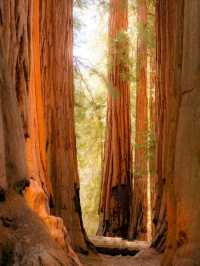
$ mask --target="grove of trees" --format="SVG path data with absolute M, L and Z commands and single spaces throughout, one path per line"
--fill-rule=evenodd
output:
M 200 210 L 198 206 L 200 199 L 200 120 L 200 77 L 199 73 L 200 59 L 200 4 L 199 0 L 159 0 L 155 1 L 145 0 L 130 1 L 126 0 L 111 0 L 98 3 L 99 11 L 108 13 L 106 74 L 98 72 L 98 68 L 91 68 L 90 73 L 99 77 L 107 88 L 107 104 L 101 94 L 91 92 L 86 79 L 76 64 L 79 60 L 73 58 L 75 22 L 73 15 L 74 6 L 81 8 L 94 2 L 65 0 L 0 0 L 0 265 L 82 265 L 79 255 L 89 256 L 97 251 L 86 234 L 81 208 L 79 170 L 88 158 L 93 158 L 93 163 L 102 168 L 97 184 L 92 187 L 96 209 L 99 203 L 99 223 L 97 232 L 99 236 L 120 237 L 133 241 L 151 239 L 151 246 L 163 254 L 161 266 L 200 266 Z M 81 149 L 85 148 L 82 132 L 87 106 L 86 101 L 96 117 L 93 131 L 98 134 L 97 151 L 93 157 L 81 156 Z M 136 40 L 130 33 L 130 29 L 134 27 L 129 21 L 136 21 Z M 87 94 L 76 88 L 81 82 L 87 87 Z M 133 41 L 137 52 L 133 59 L 131 51 Z M 130 19 L 130 9 L 135 17 Z M 106 111 L 106 120 L 102 113 Z M 99 202 L 96 196 L 98 191 Z

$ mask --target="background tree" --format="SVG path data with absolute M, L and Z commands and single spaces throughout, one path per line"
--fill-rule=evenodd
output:
M 156 99 L 157 101 L 156 94 L 156 36 L 155 13 L 155 1 L 147 1 L 148 11 L 148 29 L 147 34 L 148 38 L 148 45 L 147 49 L 148 59 L 147 57 L 148 63 L 147 67 L 148 79 L 148 137 L 148 158 L 149 176 L 148 180 L 149 184 L 148 189 L 148 200 L 149 204 L 148 209 L 148 231 L 149 229 L 148 235 L 148 239 L 152 239 L 152 236 L 155 235 L 155 226 L 152 220 L 152 214 L 154 213 L 155 197 L 156 193 L 155 192 L 155 186 L 157 177 L 156 162 L 157 159 L 156 154 L 156 128 L 157 124 L 156 117 Z
M 136 91 L 137 95 L 136 102 L 136 122 L 135 143 L 134 184 L 132 204 L 132 209 L 130 226 L 129 231 L 129 239 L 140 239 L 144 240 L 147 239 L 147 203 L 148 201 L 147 196 L 148 158 L 147 153 L 148 131 L 148 112 L 147 107 L 148 103 L 147 96 L 147 5 L 146 0 L 138 0 L 137 3 L 138 30 L 137 51 L 137 87 Z
M 127 31 L 128 23 L 128 1 L 116 0 L 110 0 L 110 6 L 109 29 L 109 62 L 108 67 L 110 88 L 108 97 L 107 110 L 106 140 L 105 143 L 102 179 L 101 198 L 99 213 L 100 213 L 100 223 L 98 231 L 98 234 L 108 236 L 120 236 L 127 237 L 129 219 L 130 217 L 130 210 L 129 208 L 131 196 L 131 185 L 132 181 L 131 174 L 132 165 L 131 146 L 130 104 L 129 79 L 128 45 Z

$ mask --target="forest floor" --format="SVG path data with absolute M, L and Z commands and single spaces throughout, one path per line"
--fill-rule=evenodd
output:
M 138 241 L 129 242 L 118 238 L 113 238 L 95 237 L 90 239 L 96 246 L 98 251 L 111 254 L 112 253 L 116 255 L 108 255 L 100 253 L 86 256 L 81 256 L 80 258 L 84 266 L 118 266 L 116 265 L 123 266 L 160 266 L 161 256 L 154 250 L 150 248 L 148 242 Z M 136 252 L 137 254 L 133 256 Z

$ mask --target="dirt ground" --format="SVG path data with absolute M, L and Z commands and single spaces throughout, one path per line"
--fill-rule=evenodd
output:
M 112 249 L 114 248 L 121 249 L 136 250 L 139 252 L 134 256 L 126 256 L 118 255 L 114 256 L 99 254 L 101 253 L 95 254 L 91 254 L 87 256 L 80 256 L 81 262 L 82 262 L 84 266 L 160 266 L 161 259 L 161 255 L 159 254 L 154 250 L 150 248 L 149 249 L 149 244 L 147 242 L 137 241 L 131 242 L 123 240 L 119 238 L 112 238 L 96 237 L 91 239 L 91 240 L 95 245 L 97 247 L 104 247 Z
M 102 255 L 102 254 L 86 256 L 81 256 L 81 262 L 86 266 L 160 266 L 161 256 L 161 255 L 156 254 L 158 253 L 151 249 L 147 249 L 143 251 L 140 251 L 137 255 L 133 256 L 114 256 Z

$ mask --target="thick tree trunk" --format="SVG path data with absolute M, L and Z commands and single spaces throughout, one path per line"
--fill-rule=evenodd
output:
M 192 1 L 182 0 L 177 2 L 170 0 L 160 0 L 158 7 L 159 38 L 158 42 L 161 52 L 158 58 L 162 75 L 165 76 L 162 83 L 160 78 L 160 93 L 162 94 L 164 126 L 162 143 L 164 176 L 167 184 L 163 186 L 166 193 L 167 203 L 167 218 L 168 224 L 167 245 L 165 254 L 162 265 L 186 266 L 199 265 L 200 261 L 200 234 L 199 230 L 200 222 L 200 209 L 196 207 L 199 203 L 200 197 L 199 191 L 200 181 L 200 175 L 199 152 L 200 148 L 199 141 L 200 123 L 199 125 L 200 99 L 200 85 L 199 74 L 200 52 L 199 48 L 200 36 L 199 23 L 200 25 L 200 2 L 197 0 Z
M 147 44 L 146 40 L 147 22 L 147 7 L 146 0 L 137 0 L 138 24 L 138 36 L 137 59 L 137 87 L 136 110 L 136 124 L 135 157 L 134 187 L 133 193 L 132 212 L 132 218 L 129 231 L 129 239 L 136 239 L 147 240 L 147 201 L 148 203 L 147 194 L 148 160 L 147 148 L 148 138 L 148 114 L 147 107 L 148 103 L 147 98 Z
M 42 83 L 45 112 L 45 117 L 47 129 L 47 135 L 46 148 L 48 167 L 48 173 L 51 178 L 53 188 L 54 200 L 54 205 L 52 210 L 56 215 L 61 216 L 68 231 L 74 248 L 78 251 L 83 252 L 87 252 L 89 242 L 88 242 L 82 221 L 79 194 L 79 180 L 77 164 L 74 117 L 74 96 L 73 73 L 73 27 L 72 0 L 67 1 L 65 0 L 58 1 L 54 0 L 43 0 L 40 7 L 41 13 L 41 55 Z
M 50 215 L 50 208 L 53 198 L 51 181 L 48 175 L 47 168 L 46 151 L 45 153 L 46 137 L 44 115 L 44 109 L 42 95 L 41 84 L 40 47 L 40 37 L 39 0 L 31 1 L 30 18 L 31 16 L 30 23 L 30 72 L 29 87 L 27 91 L 27 106 L 28 114 L 27 123 L 28 127 L 27 132 L 24 133 L 26 142 L 26 157 L 28 169 L 28 176 L 30 179 L 30 186 L 26 190 L 25 197 L 30 207 L 40 216 L 47 226 L 52 238 L 67 252 L 71 252 L 75 258 L 75 256 L 70 246 L 71 241 L 61 218 Z
M 176 201 L 176 227 L 172 219 L 168 219 L 169 226 L 175 226 L 177 235 L 172 237 L 176 239 L 176 251 L 173 263 L 175 265 L 186 265 L 188 266 L 200 264 L 200 207 L 199 209 L 200 195 L 199 191 L 200 185 L 200 144 L 199 140 L 200 132 L 200 122 L 199 118 L 200 110 L 200 47 L 200 2 L 197 0 L 192 1 L 179 1 L 177 9 L 177 15 L 178 21 L 177 29 L 179 33 L 176 37 L 177 43 L 176 52 L 177 50 L 176 72 L 173 90 L 179 93 L 178 112 L 178 118 L 176 128 L 176 145 L 174 151 L 175 155 L 174 170 L 174 190 Z M 169 193 L 168 201 L 168 205 L 173 204 Z M 172 179 L 169 179 L 169 183 L 172 183 Z M 168 240 L 168 248 L 171 246 Z M 169 52 L 171 47 L 169 43 Z M 171 72 L 172 76 L 175 73 Z M 171 28 L 169 24 L 169 29 Z
M 0 141 L 1 145 L 0 150 L 0 163 L 1 167 L 0 186 L 1 186 L 0 197 L 0 265 L 78 265 L 78 260 L 70 248 L 64 252 L 51 236 L 50 227 L 47 228 L 44 222 L 27 205 L 23 195 L 27 186 L 33 187 L 28 181 L 29 173 L 34 174 L 32 180 L 36 180 L 41 191 L 45 188 L 46 179 L 39 175 L 39 164 L 43 162 L 41 157 L 37 158 L 41 151 L 39 148 L 40 137 L 36 141 L 36 135 L 43 132 L 37 127 L 39 112 L 32 109 L 35 104 L 35 99 L 33 95 L 38 87 L 35 86 L 36 80 L 34 80 L 34 86 L 30 86 L 29 80 L 33 81 L 34 77 L 30 73 L 33 44 L 31 40 L 35 40 L 31 33 L 31 23 L 33 7 L 31 1 L 22 0 L 18 1 L 0 1 L 0 126 Z M 35 130 L 29 128 L 28 120 L 32 126 L 33 117 L 36 125 Z M 26 153 L 26 150 L 30 152 L 28 144 L 24 140 L 29 141 L 33 149 L 31 153 Z M 30 154 L 28 165 L 29 172 L 27 170 L 27 159 L 26 154 Z M 74 260 L 69 258 L 66 252 L 70 253 Z M 38 64 L 34 61 L 34 67 Z M 34 157 L 38 160 L 37 165 Z M 40 197 L 38 203 L 41 203 Z M 29 110 L 31 113 L 29 117 Z
M 128 25 L 128 1 L 116 0 L 110 0 L 110 7 L 109 32 L 109 79 L 110 85 L 108 98 L 107 121 L 107 128 L 104 155 L 102 179 L 102 184 L 100 208 L 100 222 L 98 234 L 108 236 L 118 236 L 127 237 L 130 214 L 130 207 L 132 179 L 131 133 L 130 116 L 130 99 L 129 82 L 128 59 L 128 41 L 126 32 Z

